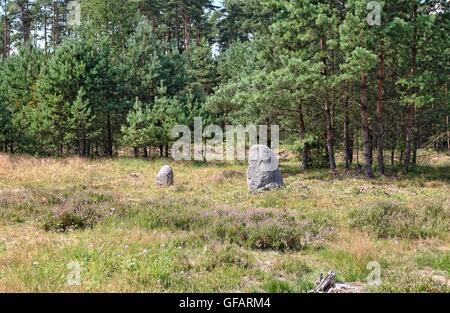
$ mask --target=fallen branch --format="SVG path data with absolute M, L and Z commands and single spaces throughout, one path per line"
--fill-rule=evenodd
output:
M 314 293 L 326 293 L 331 289 L 335 287 L 335 284 L 336 274 L 334 271 L 330 271 L 327 276 L 324 277 L 323 273 L 320 274 L 320 279 L 316 282 L 316 286 L 314 290 Z
M 321 273 L 318 281 L 316 281 L 316 287 L 310 292 L 317 293 L 359 293 L 364 292 L 362 288 L 357 286 L 353 286 L 348 284 L 340 284 L 336 283 L 336 273 L 333 271 L 331 271 L 325 276 Z

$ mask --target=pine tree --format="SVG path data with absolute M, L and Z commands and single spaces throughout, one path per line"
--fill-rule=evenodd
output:
M 2 103 L 3 136 L 9 146 L 11 153 L 17 149 L 22 151 L 21 144 L 25 142 L 22 134 L 24 130 L 18 122 L 18 118 L 13 116 L 34 101 L 35 93 L 35 86 L 37 78 L 40 74 L 40 70 L 44 63 L 42 52 L 36 49 L 21 48 L 16 55 L 11 56 L 2 63 L 0 74 L 0 103 Z
M 201 41 L 201 42 L 192 47 L 188 53 L 187 59 L 188 59 L 187 65 L 188 69 L 187 73 L 188 77 L 188 82 L 187 90 L 194 95 L 197 100 L 205 101 L 206 97 L 212 94 L 213 90 L 216 85 L 217 71 L 217 66 L 212 54 L 212 48 L 205 39 Z
M 82 86 L 78 92 L 76 99 L 69 109 L 68 131 L 65 135 L 65 140 L 66 144 L 75 146 L 78 154 L 81 156 L 88 156 L 91 152 L 89 145 L 96 136 L 93 128 L 95 120 L 95 116 L 91 112 L 88 101 L 84 100 L 86 94 Z
M 76 101 L 80 87 L 86 94 L 85 99 L 90 104 L 92 113 L 95 117 L 95 128 L 100 134 L 96 140 L 96 144 L 101 144 L 105 155 L 112 156 L 115 133 L 119 131 L 113 123 L 114 114 L 119 100 L 116 96 L 116 68 L 110 64 L 110 50 L 106 44 L 89 38 L 81 37 L 66 40 L 55 52 L 55 54 L 43 71 L 37 83 L 37 89 L 38 101 L 45 103 L 52 109 L 56 135 L 54 142 L 59 148 L 59 153 L 63 153 L 63 149 L 65 145 L 64 135 L 69 131 L 70 105 Z
M 365 18 L 367 16 L 366 5 L 366 1 L 362 0 L 354 0 L 347 3 L 348 11 L 345 20 L 341 26 L 341 47 L 346 56 L 345 64 L 342 65 L 343 72 L 342 76 L 344 80 L 349 80 L 353 82 L 359 82 L 359 101 L 361 117 L 361 128 L 365 166 L 365 172 L 368 178 L 374 178 L 372 163 L 372 148 L 369 101 L 368 97 L 369 85 L 368 87 L 369 73 L 375 68 L 377 61 L 377 57 L 371 49 L 370 43 L 373 39 L 372 34 L 370 31 L 370 26 Z
M 126 145 L 134 148 L 135 156 L 139 156 L 139 149 L 158 144 L 154 137 L 154 131 L 153 127 L 150 113 L 150 109 L 148 105 L 144 105 L 139 99 L 136 99 L 133 109 L 129 112 L 126 121 L 126 125 L 122 126 L 121 130 L 122 134 L 122 143 Z
M 134 100 L 137 96 L 144 103 L 152 101 L 156 95 L 156 91 L 158 87 L 163 65 L 162 63 L 165 56 L 164 46 L 152 31 L 151 25 L 146 18 L 142 18 L 139 23 L 134 34 L 128 40 L 126 47 L 126 51 L 122 56 L 120 60 L 121 70 L 123 74 L 125 87 L 128 93 L 127 97 Z

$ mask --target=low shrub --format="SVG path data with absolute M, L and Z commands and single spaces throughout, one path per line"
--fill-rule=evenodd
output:
M 102 216 L 99 211 L 92 207 L 86 206 L 82 206 L 79 204 L 74 206 L 70 206 L 66 204 L 57 208 L 53 213 L 48 216 L 44 223 L 44 227 L 46 231 L 53 231 L 62 232 L 81 229 L 89 229 L 93 228 L 96 223 L 100 220 Z
M 419 256 L 416 260 L 416 261 L 419 266 L 426 267 L 430 267 L 435 270 L 442 271 L 446 272 L 449 276 L 450 274 L 450 252 L 436 252 L 438 253 L 430 254 L 426 254 Z
M 388 272 L 382 275 L 382 284 L 378 287 L 374 287 L 375 291 L 385 293 L 435 293 L 450 292 L 450 287 L 440 282 L 435 280 L 431 277 L 429 277 L 417 273 L 413 273 L 410 269 L 404 269 L 400 271 Z
M 211 221 L 211 231 L 220 239 L 258 250 L 277 250 L 281 251 L 292 250 L 299 250 L 311 242 L 317 233 L 313 223 L 307 220 L 299 221 L 291 214 L 274 210 L 261 210 L 251 209 L 249 210 L 223 209 L 207 212 L 204 216 L 209 216 Z
M 310 220 L 301 220 L 286 211 L 271 209 L 250 209 L 244 210 L 232 208 L 212 209 L 203 211 L 198 209 L 207 205 L 187 199 L 179 200 L 159 199 L 161 200 L 147 202 L 144 207 L 140 206 L 130 209 L 122 210 L 118 216 L 122 221 L 127 220 L 132 223 L 151 229 L 163 228 L 188 231 L 201 230 L 205 235 L 220 240 L 259 250 L 277 250 L 281 251 L 292 250 L 300 250 L 319 236 L 319 227 Z
M 218 244 L 217 246 L 215 245 L 210 246 L 206 249 L 204 249 L 200 257 L 200 262 L 194 264 L 193 268 L 196 270 L 200 270 L 211 271 L 219 267 L 229 266 L 233 266 L 244 269 L 247 269 L 251 267 L 254 261 L 250 253 L 241 248 L 236 245 L 231 245 L 227 244 L 223 245 Z
M 396 238 L 413 239 L 434 237 L 438 237 L 444 235 L 448 232 L 450 225 L 450 217 L 449 212 L 442 207 L 438 205 L 427 206 L 423 209 L 410 209 L 396 203 L 382 202 L 368 208 L 355 211 L 351 214 L 351 226 L 373 234 L 378 238 Z

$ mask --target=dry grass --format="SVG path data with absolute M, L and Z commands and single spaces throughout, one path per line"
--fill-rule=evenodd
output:
M 311 288 L 319 273 L 336 270 L 341 281 L 364 283 L 369 272 L 366 264 L 376 260 L 382 267 L 383 286 L 367 288 L 372 291 L 448 291 L 448 270 L 450 193 L 447 170 L 450 166 L 450 156 L 428 154 L 420 159 L 422 166 L 406 178 L 399 175 L 368 181 L 358 175 L 342 171 L 333 179 L 325 169 L 303 173 L 298 168 L 296 160 L 286 159 L 282 164 L 286 188 L 261 194 L 248 194 L 246 187 L 245 166 L 240 164 L 169 163 L 175 170 L 175 186 L 163 189 L 154 185 L 154 177 L 165 160 L 148 161 L 125 158 L 113 160 L 88 160 L 77 158 L 55 159 L 0 155 L 0 292 L 52 291 L 101 292 L 171 291 L 212 292 L 241 291 L 304 292 Z M 96 211 L 102 216 L 85 230 L 69 227 L 65 233 L 56 232 L 51 226 L 45 232 L 45 226 L 58 210 L 73 212 Z M 410 223 L 393 224 L 394 220 L 376 219 L 384 222 L 378 225 L 370 219 L 362 219 L 359 224 L 352 223 L 356 211 L 363 215 L 381 203 L 395 204 L 404 216 L 411 217 Z M 82 284 L 78 287 L 69 287 L 65 281 L 69 271 L 65 265 L 76 260 L 82 267 Z M 405 273 L 415 273 L 414 283 Z M 386 224 L 392 231 L 388 234 L 384 233 Z

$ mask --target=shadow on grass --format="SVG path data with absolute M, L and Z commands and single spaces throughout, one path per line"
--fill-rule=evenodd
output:
M 450 165 L 439 166 L 423 165 L 418 165 L 413 168 L 410 171 L 407 175 L 402 174 L 402 168 L 398 166 L 388 168 L 387 173 L 387 177 L 396 179 L 402 181 L 436 181 L 448 184 L 450 184 Z
M 394 179 L 397 181 L 404 181 L 419 182 L 432 181 L 450 184 L 450 165 L 439 166 L 423 165 L 417 165 L 416 167 L 412 168 L 407 175 L 402 175 L 402 167 L 398 166 L 392 167 L 387 167 L 386 172 L 386 179 Z M 280 167 L 284 177 L 290 177 L 304 174 L 304 179 L 308 180 L 311 179 L 327 180 L 338 179 L 344 179 L 347 177 L 366 179 L 363 171 L 359 171 L 353 168 L 349 172 L 341 166 L 338 167 L 338 173 L 333 176 L 327 168 L 318 168 L 305 171 L 297 164 L 290 163 L 288 164 L 281 164 Z M 374 172 L 376 176 L 375 181 L 381 182 L 376 165 L 374 168 Z

